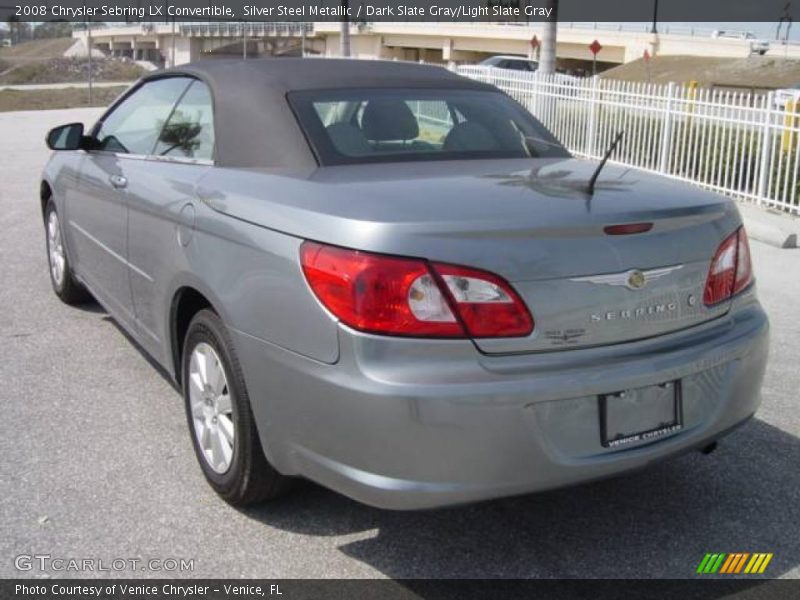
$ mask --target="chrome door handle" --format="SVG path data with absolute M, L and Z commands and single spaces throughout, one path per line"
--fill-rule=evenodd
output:
M 109 180 L 110 184 L 115 188 L 120 189 L 126 187 L 128 182 L 126 178 L 122 176 L 118 175 L 110 175 Z

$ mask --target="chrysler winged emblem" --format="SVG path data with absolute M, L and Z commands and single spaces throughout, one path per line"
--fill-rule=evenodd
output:
M 674 265 L 672 266 L 648 270 L 634 269 L 619 273 L 596 275 L 574 278 L 569 281 L 580 282 L 587 282 L 597 284 L 616 286 L 624 286 L 631 290 L 638 290 L 643 288 L 650 282 L 683 268 L 683 265 Z
M 627 285 L 630 289 L 639 289 L 645 286 L 647 282 L 647 279 L 643 272 L 639 270 L 634 270 L 629 272 L 628 276 Z

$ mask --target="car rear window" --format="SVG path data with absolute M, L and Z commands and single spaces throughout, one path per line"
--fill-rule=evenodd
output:
M 541 123 L 501 92 L 440 89 L 347 89 L 349 90 L 292 92 L 287 97 L 321 164 L 328 165 L 384 162 L 539 157 L 566 157 L 570 154 Z

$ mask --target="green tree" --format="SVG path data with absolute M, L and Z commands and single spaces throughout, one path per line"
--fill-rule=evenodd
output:
M 15 45 L 23 41 L 26 41 L 32 39 L 32 34 L 31 36 L 32 29 L 30 24 L 26 22 L 21 22 L 17 16 L 10 16 L 7 20 L 9 30 L 9 34 L 13 45 Z
M 73 28 L 72 24 L 66 21 L 57 20 L 57 21 L 42 22 L 34 27 L 33 36 L 36 39 L 41 39 L 67 37 L 72 35 Z

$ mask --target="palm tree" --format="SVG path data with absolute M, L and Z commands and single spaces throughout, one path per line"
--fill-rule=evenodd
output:
M 343 57 L 350 57 L 350 26 L 349 19 L 346 12 L 349 10 L 349 0 L 342 0 L 341 4 L 343 13 L 342 19 L 340 25 L 340 55 Z
M 539 68 L 539 71 L 545 74 L 550 74 L 555 72 L 556 62 L 557 21 L 558 5 L 558 0 L 545 0 L 544 7 L 552 10 L 550 19 L 544 25 L 544 29 L 542 37 L 542 43 Z

